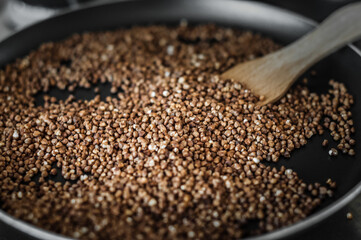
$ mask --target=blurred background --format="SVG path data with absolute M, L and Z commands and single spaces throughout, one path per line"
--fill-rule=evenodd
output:
M 64 10 L 78 8 L 94 2 L 103 2 L 112 0 L 0 0 L 0 41 L 8 36 L 13 32 L 35 22 L 49 17 Z M 300 240 L 306 239 L 317 240 L 321 239 L 338 240 L 342 239 L 355 240 L 361 239 L 361 195 L 346 207 L 325 221 L 304 233 L 298 237 L 292 239 Z M 326 17 L 334 10 L 347 4 L 356 1 L 352 0 L 265 0 L 260 1 L 296 12 L 312 19 L 318 22 L 322 21 Z M 0 239 L 31 239 L 24 236 L 14 235 L 10 228 L 0 222 Z M 349 220 L 345 217 L 349 212 L 353 214 L 353 219 Z M 361 41 L 354 44 L 361 49 Z
M 63 10 L 74 9 L 96 2 L 101 2 L 112 1 L 110 0 L 0 0 L 0 40 L 6 36 L 11 32 L 32 23 L 49 17 Z M 353 0 L 291 0 L 293 1 L 285 0 L 260 0 L 260 2 L 264 2 L 294 11 L 313 19 L 317 21 L 321 21 L 333 11 L 338 8 L 350 2 L 356 2 Z

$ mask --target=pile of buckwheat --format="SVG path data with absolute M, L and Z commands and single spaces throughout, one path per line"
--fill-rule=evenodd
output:
M 25 57 L 5 66 L 0 73 L 0 207 L 11 215 L 48 230 L 81 239 L 172 239 L 196 238 L 200 239 L 237 238 L 268 232 L 296 222 L 308 216 L 326 198 L 332 196 L 335 183 L 330 180 L 325 185 L 303 182 L 293 170 L 282 167 L 278 169 L 263 165 L 265 161 L 277 161 L 281 156 L 290 157 L 292 151 L 306 144 L 308 139 L 329 129 L 338 146 L 329 150 L 331 155 L 342 153 L 354 155 L 352 134 L 354 130 L 350 110 L 353 100 L 343 84 L 331 80 L 328 94 L 311 93 L 303 83 L 295 86 L 278 103 L 260 107 L 256 104 L 259 98 L 236 82 L 220 79 L 218 75 L 235 64 L 266 54 L 280 48 L 270 40 L 251 33 L 211 25 L 193 26 L 181 25 L 177 27 L 154 26 L 138 27 L 109 32 L 76 34 L 63 41 L 46 43 Z M 115 95 L 102 102 L 99 96 L 89 101 L 76 99 L 71 95 L 66 101 L 49 96 L 44 97 L 44 106 L 35 105 L 35 95 L 54 87 L 73 91 L 78 87 L 90 88 L 97 82 L 110 82 Z M 61 175 L 66 181 L 55 181 L 53 175 Z

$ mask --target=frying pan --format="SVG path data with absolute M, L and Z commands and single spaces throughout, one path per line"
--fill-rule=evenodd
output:
M 0 67 L 24 55 L 44 42 L 60 40 L 76 32 L 107 30 L 134 25 L 155 24 L 177 24 L 182 19 L 187 19 L 190 24 L 207 23 L 214 23 L 225 26 L 230 26 L 253 31 L 272 38 L 278 43 L 285 44 L 292 42 L 313 28 L 315 23 L 299 15 L 260 3 L 243 1 L 189 0 L 162 0 L 144 1 L 123 1 L 100 4 L 92 4 L 75 11 L 71 11 L 31 26 L 16 33 L 0 43 Z M 306 146 L 293 152 L 290 160 L 282 159 L 277 163 L 265 163 L 278 168 L 282 165 L 294 169 L 305 182 L 316 182 L 324 183 L 329 178 L 336 181 L 338 186 L 334 197 L 326 201 L 311 215 L 305 219 L 293 225 L 259 236 L 254 237 L 251 239 L 272 239 L 290 237 L 315 225 L 340 209 L 361 192 L 361 156 L 356 145 L 356 156 L 352 157 L 340 154 L 339 156 L 330 158 L 326 149 L 321 148 L 321 143 L 324 138 L 332 139 L 326 136 L 314 136 Z M 357 142 L 361 140 L 361 103 L 357 94 L 361 91 L 361 54 L 354 46 L 350 45 L 318 63 L 312 68 L 318 72 L 318 76 L 309 85 L 311 91 L 320 92 L 327 91 L 329 79 L 333 78 L 344 83 L 356 100 L 352 109 L 356 130 L 354 137 Z M 31 239 L 69 239 L 64 237 L 38 228 L 14 218 L 0 210 L 0 221 L 13 236 L 25 237 L 24 233 Z M 74 94 L 80 98 L 90 98 L 89 92 L 84 91 Z M 65 94 L 54 92 L 59 97 Z

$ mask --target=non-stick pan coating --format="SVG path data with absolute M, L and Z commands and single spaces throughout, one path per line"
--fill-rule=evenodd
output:
M 165 24 L 176 24 L 182 19 L 187 19 L 191 24 L 204 23 L 215 23 L 225 26 L 231 26 L 254 31 L 273 38 L 277 43 L 286 44 L 292 42 L 313 28 L 314 23 L 298 15 L 260 3 L 239 1 L 191 0 L 164 0 L 144 1 L 123 1 L 101 5 L 95 5 L 73 12 L 67 13 L 34 25 L 15 34 L 0 44 L 0 67 L 22 56 L 46 41 L 60 40 L 76 32 L 107 30 L 130 26 L 135 24 L 139 25 L 160 23 Z M 294 225 L 257 237 L 261 239 L 271 239 L 289 236 L 314 225 L 327 217 L 342 207 L 361 191 L 361 153 L 356 145 L 356 156 L 352 157 L 340 154 L 336 157 L 329 157 L 327 150 L 321 147 L 322 141 L 325 137 L 332 141 L 326 133 L 324 136 L 314 136 L 306 146 L 293 152 L 289 160 L 282 159 L 276 164 L 271 165 L 278 167 L 282 165 L 293 169 L 307 182 L 313 182 L 317 181 L 323 183 L 329 178 L 337 182 L 337 188 L 334 198 L 323 203 L 320 208 L 308 218 Z M 355 103 L 352 109 L 356 130 L 354 137 L 357 142 L 361 141 L 360 125 L 361 121 L 361 104 L 358 94 L 361 90 L 361 58 L 358 52 L 348 46 L 325 59 L 312 68 L 318 72 L 317 81 L 311 81 L 310 86 L 311 91 L 326 92 L 328 87 L 327 81 L 332 78 L 338 81 L 344 82 L 355 99 Z M 56 236 L 12 218 L 0 210 L 0 220 L 3 224 L 11 224 L 9 235 L 22 231 L 34 237 L 42 239 L 56 239 Z M 75 94 L 81 98 L 89 98 L 89 92 L 85 91 Z M 66 96 L 61 91 L 55 94 Z M 107 95 L 104 88 L 102 95 Z

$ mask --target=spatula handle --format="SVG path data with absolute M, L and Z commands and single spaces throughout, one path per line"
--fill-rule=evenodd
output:
M 326 56 L 349 43 L 361 37 L 361 2 L 350 4 L 336 11 L 325 20 L 314 30 L 287 47 L 281 50 L 278 57 L 281 57 L 285 61 L 290 63 L 289 67 L 293 68 L 293 71 L 298 72 L 302 72 L 321 59 Z

